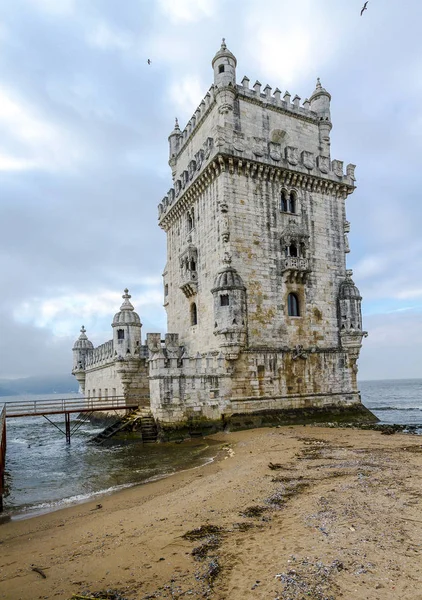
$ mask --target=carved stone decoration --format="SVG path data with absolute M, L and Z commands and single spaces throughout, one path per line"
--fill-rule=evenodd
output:
M 281 159 L 281 144 L 274 142 L 270 142 L 269 145 L 269 153 L 272 160 L 276 161 L 280 161 Z
M 233 142 L 233 148 L 238 152 L 243 152 L 245 148 L 245 144 L 243 138 L 237 135 L 235 135 Z
M 210 138 L 209 136 L 204 144 L 204 158 L 207 159 L 208 159 L 211 153 L 213 148 L 214 142 L 213 138 Z
M 201 169 L 203 161 L 204 161 L 204 150 L 202 149 L 195 154 L 196 168 L 197 172 L 198 171 Z
M 296 345 L 293 349 L 292 355 L 292 359 L 295 360 L 299 358 L 303 359 L 307 359 L 307 354 L 305 350 L 304 349 L 303 345 Z
M 189 243 L 187 248 L 183 251 L 179 257 L 180 265 L 180 273 L 181 283 L 180 288 L 185 295 L 188 298 L 196 294 L 197 290 L 198 275 L 197 273 L 198 255 L 197 248 L 190 243 Z
M 348 164 L 346 168 L 346 173 L 348 178 L 349 178 L 353 181 L 355 181 L 355 171 L 356 165 L 352 164 Z
M 195 160 L 191 160 L 189 163 L 188 170 L 189 176 L 189 180 L 192 180 L 196 171 L 196 162 Z
M 221 238 L 223 242 L 224 243 L 228 243 L 230 239 L 230 233 L 228 213 L 228 205 L 224 202 L 220 204 L 220 212 L 222 213 L 221 230 Z
M 306 168 L 310 170 L 314 168 L 315 166 L 315 161 L 314 154 L 308 151 L 303 151 L 302 154 L 302 160 L 303 164 Z
M 329 173 L 330 167 L 330 162 L 329 157 L 324 156 L 320 155 L 317 159 L 318 163 L 318 167 L 321 172 L 325 174 Z
M 255 142 L 252 147 L 252 151 L 254 155 L 258 157 L 262 157 L 265 153 L 264 145 L 265 141 L 264 139 L 255 137 L 254 140 Z
M 297 165 L 298 163 L 298 148 L 291 146 L 287 146 L 286 149 L 286 158 L 289 164 L 292 165 Z
M 344 174 L 343 171 L 343 161 L 337 160 L 333 160 L 332 163 L 332 167 L 333 171 L 337 177 L 342 178 Z
M 184 190 L 189 180 L 189 174 L 187 170 L 184 170 L 182 174 L 182 187 Z
M 215 145 L 219 148 L 220 148 L 226 144 L 227 140 L 227 133 L 224 127 L 218 126 L 217 127 L 217 135 L 215 139 Z

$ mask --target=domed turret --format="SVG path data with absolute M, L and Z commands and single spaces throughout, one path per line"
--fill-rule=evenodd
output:
M 331 96 L 321 84 L 318 77 L 316 88 L 310 99 L 310 109 L 318 114 L 320 150 L 322 155 L 328 157 L 330 156 L 330 132 L 332 128 L 330 109 Z
M 81 331 L 79 338 L 75 341 L 73 348 L 73 354 L 74 358 L 73 367 L 75 369 L 81 368 L 85 369 L 85 362 L 86 356 L 89 351 L 93 349 L 93 344 L 88 338 L 86 334 L 86 330 L 82 324 Z
M 85 371 L 87 355 L 93 350 L 93 345 L 86 335 L 86 331 L 83 325 L 82 325 L 79 338 L 75 342 L 73 349 L 73 366 L 72 373 L 76 378 L 83 394 L 85 390 L 85 380 L 86 376 Z
M 126 288 L 122 297 L 124 301 L 121 306 L 119 312 L 115 314 L 112 324 L 113 330 L 113 339 L 114 353 L 115 357 L 127 358 L 131 356 L 139 355 L 139 348 L 141 344 L 141 330 L 142 324 L 139 316 L 134 310 L 134 308 L 130 301 L 131 296 Z
M 341 332 L 356 331 L 362 331 L 361 302 L 362 298 L 359 291 L 352 279 L 352 270 L 346 270 L 346 279 L 341 282 L 339 289 L 338 301 L 339 305 L 339 324 Z
M 225 87 L 230 84 L 234 87 L 236 84 L 236 68 L 237 62 L 236 58 L 227 48 L 224 37 L 223 38 L 220 50 L 217 52 L 212 61 L 212 65 L 214 72 L 214 85 L 217 87 Z
M 246 302 L 246 288 L 242 279 L 235 268 L 230 265 L 231 261 L 229 257 L 225 257 L 225 265 L 216 275 L 212 292 L 214 299 L 214 335 L 218 336 L 220 340 L 220 346 L 225 354 L 227 359 L 232 360 L 238 358 L 239 353 L 246 343 L 246 321 L 247 317 Z
M 173 166 L 175 159 L 175 157 L 178 151 L 180 142 L 180 137 L 182 136 L 177 117 L 175 120 L 175 126 L 168 139 L 169 141 L 169 162 L 170 166 Z
M 309 100 L 310 102 L 310 109 L 318 114 L 319 117 L 325 120 L 331 121 L 330 112 L 330 106 L 331 96 L 326 89 L 321 86 L 320 78 L 317 78 L 317 82 L 316 87 L 314 91 Z

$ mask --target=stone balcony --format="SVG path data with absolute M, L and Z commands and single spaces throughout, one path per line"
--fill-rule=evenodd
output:
M 187 298 L 191 297 L 197 293 L 197 284 L 198 278 L 197 271 L 192 271 L 188 269 L 186 270 L 182 270 L 181 277 L 181 283 L 180 288 Z
M 285 282 L 293 283 L 294 282 L 303 283 L 306 279 L 307 274 L 311 271 L 308 258 L 294 257 L 289 256 L 284 258 L 282 264 L 282 272 L 285 278 Z

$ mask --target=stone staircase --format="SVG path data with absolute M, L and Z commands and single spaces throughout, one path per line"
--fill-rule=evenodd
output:
M 150 410 L 148 407 L 141 407 L 131 411 L 111 425 L 106 428 L 99 434 L 92 439 L 90 442 L 98 445 L 109 439 L 119 432 L 128 431 L 140 431 L 141 433 L 143 443 L 155 443 L 157 440 L 157 426 Z

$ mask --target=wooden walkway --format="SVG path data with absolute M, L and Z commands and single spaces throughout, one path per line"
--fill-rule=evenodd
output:
M 42 416 L 58 414 L 101 412 L 134 408 L 138 407 L 142 399 L 138 397 L 130 399 L 126 399 L 122 396 L 112 396 L 108 397 L 84 398 L 79 397 L 62 399 L 59 398 L 10 402 L 4 403 L 6 418 L 13 418 L 35 416 Z
M 134 409 L 149 404 L 149 397 L 138 396 L 127 399 L 122 396 L 117 396 L 86 398 L 80 396 L 72 398 L 59 398 L 6 402 L 0 405 L 0 514 L 3 509 L 4 477 L 6 454 L 6 421 L 11 418 L 34 417 L 42 417 L 67 437 L 65 442 L 70 443 L 72 433 L 76 432 L 89 418 L 89 415 L 95 412 L 108 412 Z M 56 422 L 51 420 L 50 416 L 64 414 L 65 422 L 65 431 Z M 71 427 L 71 415 L 76 413 L 82 417 Z
M 3 499 L 5 478 L 4 477 L 5 468 L 6 448 L 6 411 L 4 407 L 0 410 L 0 512 L 4 511 L 3 510 Z

